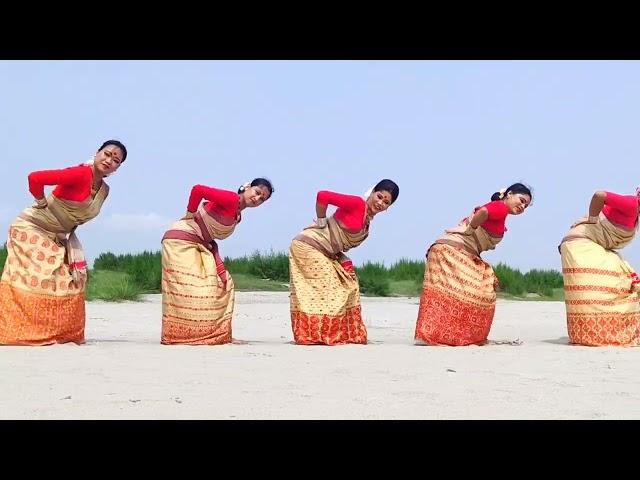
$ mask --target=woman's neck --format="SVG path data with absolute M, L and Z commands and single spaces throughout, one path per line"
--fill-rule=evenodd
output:
M 246 208 L 246 203 L 243 195 L 242 194 L 238 194 L 238 198 L 239 210 L 241 211 Z
M 93 182 L 92 186 L 94 190 L 100 187 L 102 183 L 103 179 L 104 176 L 99 172 L 97 171 L 95 164 L 91 166 L 93 175 Z

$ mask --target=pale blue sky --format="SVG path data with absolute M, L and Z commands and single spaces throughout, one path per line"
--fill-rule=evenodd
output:
M 401 257 L 422 259 L 429 244 L 477 205 L 485 203 L 493 192 L 518 180 L 534 187 L 534 203 L 524 215 L 507 218 L 508 233 L 496 250 L 483 256 L 492 263 L 502 261 L 520 268 L 559 268 L 558 242 L 575 219 L 585 214 L 593 190 L 602 189 L 631 194 L 638 183 L 638 117 L 640 110 L 640 61 L 0 61 L 0 139 L 4 147 L 0 170 L 4 184 L 0 192 L 0 231 L 3 238 L 12 219 L 32 201 L 27 188 L 27 174 L 34 170 L 61 168 L 87 161 L 104 140 L 117 137 L 127 145 L 130 155 L 121 169 L 108 180 L 112 191 L 99 218 L 77 230 L 90 260 L 107 250 L 117 253 L 159 249 L 162 234 L 169 224 L 183 215 L 191 186 L 196 182 L 230 190 L 257 176 L 268 176 L 277 190 L 272 199 L 259 208 L 246 210 L 234 236 L 219 243 L 224 256 L 237 256 L 257 250 L 287 250 L 292 237 L 314 218 L 315 195 L 320 188 L 359 195 L 383 177 L 395 180 L 402 189 L 397 203 L 373 221 L 369 240 L 348 254 L 358 263 L 368 259 L 390 263 Z M 640 240 L 623 250 L 623 256 L 640 269 Z

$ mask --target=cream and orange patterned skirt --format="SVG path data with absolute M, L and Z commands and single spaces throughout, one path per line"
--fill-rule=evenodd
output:
M 225 272 L 227 276 L 226 284 L 218 277 L 214 255 L 201 244 L 175 239 L 163 239 L 162 244 L 162 328 L 161 343 L 168 344 L 212 345 L 230 343 L 232 339 L 232 316 L 234 308 L 234 284 L 232 278 Z
M 579 239 L 562 242 L 561 251 L 569 341 L 574 344 L 592 346 L 638 346 L 640 342 L 640 310 L 638 288 L 640 282 L 634 270 L 616 252 L 604 248 L 591 240 Z
M 332 345 L 352 343 L 367 344 L 367 331 L 362 319 L 358 281 L 352 268 L 345 266 L 336 260 L 332 260 L 315 248 L 298 240 L 293 240 L 290 249 L 289 261 L 290 269 L 290 306 L 293 335 L 296 343 L 306 345 L 317 344 Z
M 479 257 L 459 248 L 446 244 L 434 244 L 429 250 L 426 261 L 425 273 L 415 333 L 415 339 L 417 344 L 462 346 L 475 344 L 480 345 L 486 342 L 495 313 L 497 279 L 491 266 Z
M 74 283 L 68 264 L 65 245 L 54 233 L 46 231 L 19 217 L 10 227 L 7 243 L 7 257 L 0 283 L 0 345 L 45 345 L 59 343 L 74 342 L 79 344 L 84 342 L 85 318 L 85 281 L 78 284 Z

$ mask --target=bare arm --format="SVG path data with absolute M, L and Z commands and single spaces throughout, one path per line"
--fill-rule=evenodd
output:
M 471 235 L 476 228 L 484 223 L 489 217 L 489 213 L 486 207 L 482 207 L 475 212 L 471 217 L 469 221 L 468 225 L 460 225 L 450 229 L 445 230 L 446 233 L 457 233 L 465 235 Z
M 489 215 L 488 211 L 486 207 L 481 207 L 483 208 L 478 209 L 472 217 L 469 223 L 469 226 L 474 229 L 483 224 L 487 220 Z
M 326 218 L 326 214 L 328 206 L 328 205 L 317 202 L 316 203 L 316 218 Z
M 605 204 L 606 197 L 606 193 L 603 191 L 596 191 L 592 197 L 589 207 L 589 217 L 590 223 L 596 223 L 591 221 L 591 219 L 597 219 Z
M 589 210 L 588 217 L 584 217 L 580 219 L 571 226 L 571 228 L 581 224 L 587 224 L 585 223 L 593 224 L 597 223 L 599 215 L 603 208 L 605 204 L 606 198 L 606 192 L 602 191 L 596 191 L 593 195 L 589 206 Z

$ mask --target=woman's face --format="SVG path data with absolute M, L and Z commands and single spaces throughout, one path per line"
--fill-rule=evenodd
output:
M 109 175 L 113 173 L 118 169 L 122 162 L 123 156 L 123 151 L 118 146 L 112 145 L 108 145 L 96 153 L 94 161 L 94 168 L 103 175 Z
M 505 199 L 505 203 L 507 206 L 510 214 L 515 215 L 522 214 L 531 202 L 531 197 L 526 194 L 509 192 Z
M 390 206 L 392 202 L 392 197 L 390 192 L 384 190 L 372 192 L 367 200 L 367 204 L 368 210 L 371 215 L 375 215 L 386 210 Z
M 251 186 L 245 189 L 241 195 L 243 196 L 246 207 L 256 207 L 260 205 L 270 198 L 270 190 L 265 186 L 259 185 L 257 186 Z

